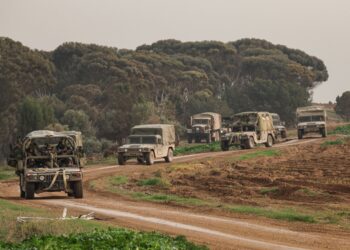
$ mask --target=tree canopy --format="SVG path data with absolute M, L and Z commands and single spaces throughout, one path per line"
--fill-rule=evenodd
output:
M 162 40 L 149 45 L 143 45 L 134 50 L 121 49 L 96 45 L 69 42 L 61 45 L 53 51 L 48 52 L 32 50 L 8 38 L 0 38 L 0 144 L 4 153 L 9 141 L 18 135 L 22 136 L 31 129 L 42 129 L 46 127 L 83 130 L 94 148 L 100 148 L 99 144 L 90 140 L 103 139 L 119 141 L 127 135 L 131 126 L 142 122 L 171 122 L 184 126 L 191 114 L 204 111 L 215 111 L 225 115 L 248 110 L 261 110 L 279 113 L 283 119 L 289 122 L 293 121 L 295 108 L 310 103 L 310 90 L 328 78 L 326 66 L 321 60 L 302 51 L 275 44 L 259 39 L 244 39 L 225 43 L 217 41 L 185 42 L 174 40 Z

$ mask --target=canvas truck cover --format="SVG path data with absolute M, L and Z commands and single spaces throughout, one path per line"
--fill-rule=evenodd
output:
M 234 125 L 239 123 L 241 124 L 254 125 L 259 124 L 259 129 L 263 131 L 269 130 L 273 130 L 273 122 L 271 114 L 267 112 L 242 112 L 244 113 L 239 113 L 233 116 L 233 121 Z
M 147 124 L 145 125 L 140 125 L 134 126 L 131 130 L 131 135 L 158 135 L 162 136 L 165 145 L 170 144 L 175 144 L 175 130 L 174 125 L 166 124 Z
M 212 120 L 213 124 L 213 130 L 217 130 L 221 129 L 221 124 L 222 120 L 221 118 L 221 114 L 210 112 L 204 112 L 206 113 L 201 113 L 193 115 L 191 118 L 191 120 L 193 119 L 210 118 Z
M 81 147 L 83 146 L 82 137 L 82 133 L 79 131 L 62 131 L 64 132 L 59 132 L 61 133 L 72 137 L 75 141 L 77 147 Z
M 81 132 L 75 131 L 70 131 L 58 132 L 47 130 L 36 130 L 38 131 L 33 131 L 26 135 L 24 139 L 24 141 L 26 141 L 34 139 L 49 137 L 58 137 L 56 138 L 65 137 L 69 137 L 73 138 L 74 142 L 75 142 L 75 146 L 82 146 L 82 141 Z
M 317 115 L 317 114 L 321 115 L 326 116 L 326 112 L 324 108 L 320 106 L 309 106 L 305 107 L 300 107 L 296 109 L 297 116 L 302 116 Z

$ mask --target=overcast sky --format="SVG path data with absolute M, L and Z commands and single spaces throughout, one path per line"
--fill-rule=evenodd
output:
M 329 80 L 318 87 L 314 91 L 314 100 L 321 102 L 335 101 L 336 96 L 350 89 L 350 81 L 348 77 L 350 70 L 350 1 L 346 0 L 207 0 L 73 0 L 33 0 L 29 1 L 9 0 L 0 0 L 0 36 L 5 36 L 21 42 L 25 45 L 33 48 L 45 50 L 52 50 L 64 42 L 69 41 L 74 41 L 86 43 L 93 43 L 121 48 L 135 49 L 139 45 L 152 43 L 159 40 L 172 38 L 184 41 L 216 40 L 225 42 L 245 38 L 261 38 L 276 44 L 281 44 L 302 50 L 323 60 L 328 68 Z

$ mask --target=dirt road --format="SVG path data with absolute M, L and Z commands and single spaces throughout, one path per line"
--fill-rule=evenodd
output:
M 36 206 L 46 206 L 51 208 L 64 207 L 79 211 L 92 211 L 107 220 L 117 225 L 142 230 L 160 231 L 174 235 L 184 235 L 191 240 L 207 245 L 213 249 L 350 249 L 350 233 L 327 228 L 315 230 L 313 225 L 299 224 L 292 228 L 287 222 L 278 222 L 260 218 L 241 218 L 232 214 L 228 215 L 214 211 L 176 207 L 168 205 L 131 201 L 109 193 L 89 191 L 87 185 L 85 189 L 85 198 L 81 200 L 69 199 L 62 193 L 40 194 L 36 200 L 19 200 L 18 195 L 18 182 L 11 181 L 0 183 L 0 197 L 21 203 Z M 164 166 L 161 162 L 152 166 L 132 165 L 95 167 L 84 170 L 86 180 L 92 180 L 115 174 L 125 174 L 137 171 L 154 171 Z M 188 156 L 176 157 L 175 162 L 182 162 L 209 157 L 219 157 L 225 155 L 238 155 L 243 151 L 230 151 L 228 152 L 206 153 Z M 320 139 L 309 139 L 301 141 L 294 140 L 275 145 L 275 147 L 286 147 L 303 143 L 311 143 Z

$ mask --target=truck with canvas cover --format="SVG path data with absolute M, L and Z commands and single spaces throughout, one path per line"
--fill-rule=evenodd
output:
M 244 112 L 236 114 L 232 117 L 231 132 L 222 135 L 221 140 L 221 149 L 225 151 L 229 150 L 230 146 L 240 147 L 243 149 L 249 149 L 253 148 L 258 144 L 265 144 L 266 147 L 271 147 L 275 140 L 275 133 L 273 125 L 272 118 L 271 114 L 267 112 Z
M 318 133 L 322 135 L 322 137 L 326 137 L 327 135 L 327 128 L 326 124 L 327 114 L 324 108 L 319 106 L 309 106 L 305 107 L 299 107 L 296 111 L 297 119 L 298 139 L 302 139 L 304 135 L 311 133 Z
M 44 192 L 51 192 L 64 191 L 70 196 L 77 198 L 83 198 L 83 193 L 82 180 L 83 176 L 82 171 L 84 154 L 82 146 L 82 137 L 81 132 L 73 131 L 57 132 L 46 130 L 38 130 L 27 134 L 22 140 L 18 140 L 16 145 L 11 148 L 11 152 L 7 161 L 9 165 L 16 168 L 16 173 L 19 177 L 20 197 L 28 199 L 33 199 L 35 195 Z
M 124 145 L 118 148 L 118 154 L 117 156 L 119 165 L 124 165 L 127 160 L 132 158 L 136 158 L 139 163 L 145 163 L 148 165 L 152 165 L 156 159 L 164 158 L 166 162 L 171 162 L 173 159 L 173 153 L 175 149 L 175 141 L 176 143 L 175 130 L 174 125 L 164 124 L 148 124 L 144 125 L 140 125 L 134 126 L 131 130 L 131 134 L 129 135 L 127 144 Z
M 197 143 L 202 142 L 200 141 L 204 140 L 208 143 L 211 143 L 211 141 L 219 141 L 220 139 L 221 122 L 222 122 L 220 114 L 211 112 L 206 112 L 204 113 L 196 114 L 192 116 L 191 115 L 190 123 L 190 127 L 187 131 L 187 136 L 189 144 L 190 142 L 191 144 L 193 140 Z

